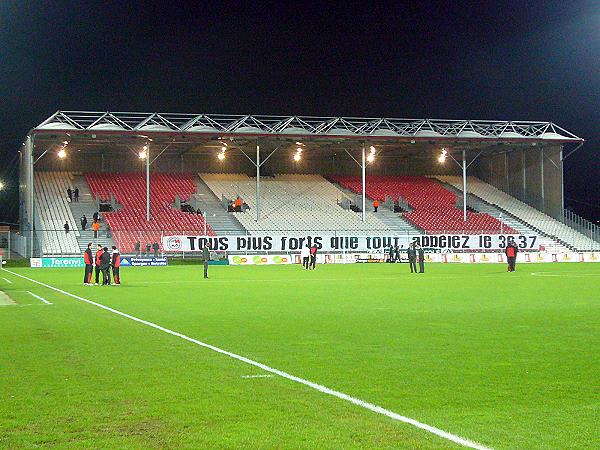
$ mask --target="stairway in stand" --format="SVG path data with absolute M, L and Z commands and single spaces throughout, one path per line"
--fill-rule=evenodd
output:
M 91 193 L 89 186 L 82 175 L 74 173 L 72 181 L 73 189 L 79 188 L 79 202 L 70 202 L 69 205 L 76 223 L 77 227 L 80 231 L 80 235 L 77 239 L 81 252 L 85 251 L 89 242 L 93 243 L 93 249 L 94 253 L 96 249 L 96 244 L 100 244 L 109 248 L 113 246 L 114 242 L 112 238 L 107 237 L 106 223 L 102 222 L 98 234 L 98 238 L 94 238 L 92 229 L 93 215 L 96 210 L 96 203 Z M 80 220 L 84 213 L 88 220 L 88 223 L 85 231 L 81 230 L 81 224 Z
M 247 234 L 245 229 L 239 222 L 232 213 L 227 212 L 221 202 L 217 197 L 198 176 L 196 181 L 197 189 L 197 193 L 195 195 L 198 200 L 200 208 L 203 213 L 208 224 L 210 225 L 217 235 L 243 235 Z

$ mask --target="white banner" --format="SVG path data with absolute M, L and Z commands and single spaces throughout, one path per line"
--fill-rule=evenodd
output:
M 449 251 L 458 250 L 500 250 L 505 248 L 508 241 L 513 240 L 520 250 L 539 250 L 538 235 L 443 235 L 387 236 L 380 235 L 364 236 L 340 236 L 315 234 L 313 235 L 262 235 L 240 236 L 191 236 L 187 235 L 164 236 L 162 240 L 164 252 L 200 252 L 208 241 L 212 251 L 247 252 L 278 252 L 283 253 L 299 251 L 303 246 L 315 244 L 320 252 L 376 252 L 383 251 L 391 246 L 397 246 L 404 249 L 408 248 L 409 243 L 415 242 L 424 248 Z

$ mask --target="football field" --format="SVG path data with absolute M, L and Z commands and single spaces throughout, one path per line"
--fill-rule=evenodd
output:
M 600 438 L 600 263 L 520 264 L 516 273 L 507 273 L 504 264 L 429 264 L 425 274 L 411 275 L 406 264 L 321 265 L 314 271 L 304 271 L 298 266 L 210 266 L 210 279 L 204 281 L 200 265 L 120 269 L 123 285 L 116 287 L 83 287 L 83 269 L 7 269 L 0 272 L 0 342 L 0 448 L 304 448 L 491 448 L 520 449 L 599 448 Z

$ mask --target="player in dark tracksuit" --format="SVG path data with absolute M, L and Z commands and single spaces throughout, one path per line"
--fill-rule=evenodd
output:
M 110 267 L 111 259 L 110 254 L 107 247 L 104 247 L 100 260 L 100 269 L 102 273 L 103 280 L 102 285 L 111 285 L 110 274 Z
M 99 285 L 99 280 L 101 269 L 101 258 L 104 251 L 101 245 L 99 243 L 97 246 L 97 250 L 95 258 L 95 285 Z
M 317 248 L 316 244 L 312 244 L 314 245 L 310 248 L 310 263 L 309 267 L 314 270 L 316 267 L 316 257 L 318 249 Z
M 515 271 L 516 259 L 518 251 L 518 249 L 514 242 L 515 241 L 510 240 L 505 250 L 505 253 L 507 257 L 508 263 L 508 272 L 513 272 Z
M 120 285 L 120 256 L 119 252 L 116 247 L 117 246 L 112 246 L 112 251 L 111 264 L 114 284 L 116 285 Z
M 93 270 L 93 263 L 94 259 L 93 254 L 91 248 L 93 244 L 89 243 L 84 253 L 85 272 L 84 277 L 84 285 L 91 285 L 92 274 Z
M 407 251 L 408 257 L 411 273 L 417 273 L 416 260 L 416 253 L 415 244 L 413 243 L 414 244 L 410 244 Z
M 425 263 L 424 249 L 420 246 L 419 245 L 417 251 L 419 262 L 419 273 L 424 273 L 424 261 Z

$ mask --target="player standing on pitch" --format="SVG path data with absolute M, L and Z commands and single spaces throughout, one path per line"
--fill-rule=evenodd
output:
M 101 264 L 101 258 L 104 250 L 103 249 L 101 245 L 102 244 L 97 244 L 97 250 L 95 258 L 95 285 L 99 285 L 99 279 L 101 268 L 100 270 Z
M 84 276 L 84 285 L 91 285 L 91 281 L 93 269 L 93 254 L 91 248 L 93 243 L 89 243 L 86 250 L 84 252 L 85 273 Z
M 516 260 L 518 249 L 514 242 L 514 240 L 510 239 L 507 246 L 505 250 L 505 253 L 507 257 L 508 263 L 508 272 L 515 272 Z
M 112 246 L 112 255 L 111 260 L 112 272 L 114 283 L 114 285 L 120 285 L 120 255 L 119 250 L 115 247 L 117 246 Z

